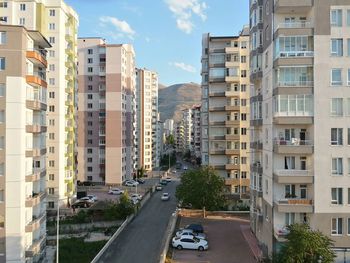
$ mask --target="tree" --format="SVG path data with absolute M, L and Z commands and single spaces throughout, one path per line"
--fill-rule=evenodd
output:
M 131 201 L 126 191 L 121 196 L 118 204 L 116 208 L 117 209 L 117 213 L 122 219 L 126 218 L 130 215 L 134 213 L 134 206 Z
M 225 186 L 224 179 L 217 175 L 215 171 L 211 167 L 203 166 L 196 170 L 190 170 L 182 175 L 180 184 L 176 190 L 176 196 L 178 200 L 182 201 L 183 204 L 191 204 L 193 208 L 197 209 L 201 209 L 205 207 L 208 210 L 217 210 L 222 208 L 225 204 L 225 199 L 223 194 Z
M 166 144 L 170 145 L 174 145 L 175 144 L 175 140 L 173 135 L 171 133 L 168 137 L 167 135 L 166 142 Z
M 318 230 L 313 230 L 306 224 L 293 224 L 288 226 L 287 225 L 288 233 L 286 236 L 287 242 L 285 242 L 273 262 L 284 263 L 329 263 L 334 262 L 335 255 L 331 248 L 333 244 L 333 241 Z

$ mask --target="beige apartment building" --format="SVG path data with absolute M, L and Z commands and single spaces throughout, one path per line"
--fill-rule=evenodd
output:
M 136 138 L 137 142 L 136 147 L 137 165 L 137 169 L 143 168 L 147 171 L 151 171 L 155 167 L 159 166 L 159 150 L 157 144 L 159 144 L 157 131 L 158 121 L 158 75 L 156 72 L 145 69 L 136 69 L 136 93 L 137 121 Z
M 251 180 L 251 226 L 267 255 L 278 250 L 287 233 L 286 226 L 293 223 L 307 223 L 314 229 L 318 229 L 333 240 L 337 256 L 336 262 L 350 262 L 350 232 L 350 158 L 349 154 L 350 136 L 350 88 L 350 2 L 346 0 L 313 1 L 309 0 L 250 0 L 251 74 L 251 162 L 252 167 Z
M 208 34 L 204 34 L 202 40 L 202 105 L 201 109 L 202 113 L 201 118 L 202 127 L 201 134 L 201 142 L 202 164 L 211 166 L 216 170 L 218 174 L 224 178 L 229 193 L 233 194 L 235 198 L 248 199 L 249 189 L 250 166 L 249 165 L 249 136 L 248 132 L 250 115 L 249 106 L 249 88 L 250 84 L 249 79 L 249 28 L 245 27 L 238 36 L 221 36 L 215 37 Z
M 38 31 L 28 30 L 21 26 L 0 25 L 0 176 L 0 262 L 37 262 L 45 257 L 46 237 L 46 137 L 47 125 L 46 121 L 47 95 L 46 68 L 47 70 L 46 49 L 52 47 Z
M 76 162 L 75 122 L 76 110 L 76 100 L 75 96 L 77 87 L 76 66 L 76 52 L 78 17 L 75 11 L 62 0 L 29 0 L 25 1 L 11 0 L 3 1 L 0 7 L 0 18 L 3 24 L 16 25 L 21 25 L 28 29 L 40 31 L 49 41 L 52 47 L 49 49 L 47 58 L 48 66 L 47 71 L 48 93 L 48 113 L 47 118 L 48 126 L 47 147 L 48 151 L 47 156 L 47 171 L 48 209 L 57 209 L 57 199 L 64 203 L 72 198 L 75 192 Z
M 79 73 L 78 112 L 78 179 L 82 181 L 103 182 L 108 185 L 121 184 L 125 179 L 130 179 L 135 171 L 134 164 L 135 108 L 135 53 L 131 44 L 108 44 L 101 38 L 78 38 Z
M 191 109 L 192 113 L 191 118 L 192 123 L 191 140 L 191 153 L 194 158 L 200 158 L 201 160 L 201 105 L 194 105 Z

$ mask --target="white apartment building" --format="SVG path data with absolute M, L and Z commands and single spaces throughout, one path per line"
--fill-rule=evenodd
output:
M 251 163 L 252 167 L 251 184 L 252 191 L 251 206 L 251 228 L 263 246 L 265 254 L 270 254 L 278 249 L 285 240 L 286 226 L 293 223 L 307 223 L 314 229 L 318 229 L 333 240 L 337 256 L 336 262 L 350 262 L 350 232 L 350 153 L 348 148 L 350 143 L 350 65 L 349 61 L 350 51 L 350 2 L 346 0 L 313 1 L 309 0 L 250 0 L 251 70 Z
M 191 153 L 192 149 L 192 142 L 193 138 L 192 133 L 193 127 L 192 116 L 193 112 L 191 108 L 187 109 L 184 109 L 182 112 L 182 121 L 184 128 L 184 133 L 183 137 L 184 143 L 184 153 L 190 151 Z
M 197 158 L 201 158 L 201 105 L 194 105 L 192 108 L 192 117 L 191 115 L 192 123 L 191 143 L 191 153 L 193 157 Z
M 77 54 L 77 37 L 78 17 L 75 11 L 62 0 L 30 0 L 24 1 L 12 0 L 4 1 L 0 9 L 0 15 L 4 24 L 13 25 L 20 25 L 30 30 L 37 30 L 47 38 L 52 46 L 49 50 L 47 58 L 48 66 L 47 74 L 48 88 L 48 114 L 47 119 L 48 125 L 47 152 L 47 171 L 48 209 L 56 209 L 57 204 L 57 200 L 62 200 L 62 203 L 67 203 L 75 193 L 76 163 L 76 133 L 75 129 L 76 125 L 76 100 L 75 96 L 77 89 L 77 76 L 76 72 Z
M 137 105 L 137 127 L 136 131 L 137 145 L 137 169 L 141 169 L 143 167 L 146 171 L 150 171 L 153 168 L 159 166 L 160 159 L 157 155 L 157 144 L 158 140 L 157 136 L 158 114 L 158 74 L 153 71 L 145 69 L 136 69 L 136 97 Z

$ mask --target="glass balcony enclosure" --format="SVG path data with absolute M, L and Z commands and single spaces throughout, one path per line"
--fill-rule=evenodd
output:
M 274 115 L 277 116 L 313 116 L 313 95 L 279 95 L 274 97 Z
M 276 85 L 281 87 L 285 86 L 286 87 L 306 87 L 313 86 L 313 67 L 302 66 L 296 67 L 279 67 L 275 72 Z
M 307 36 L 280 36 L 275 42 L 275 58 L 294 57 L 313 57 L 313 52 L 314 48 L 313 43 L 313 37 Z

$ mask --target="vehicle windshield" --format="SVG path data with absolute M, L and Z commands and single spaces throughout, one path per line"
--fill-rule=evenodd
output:
M 193 240 L 198 243 L 199 241 L 200 243 L 200 239 L 199 239 L 195 237 L 194 236 Z

